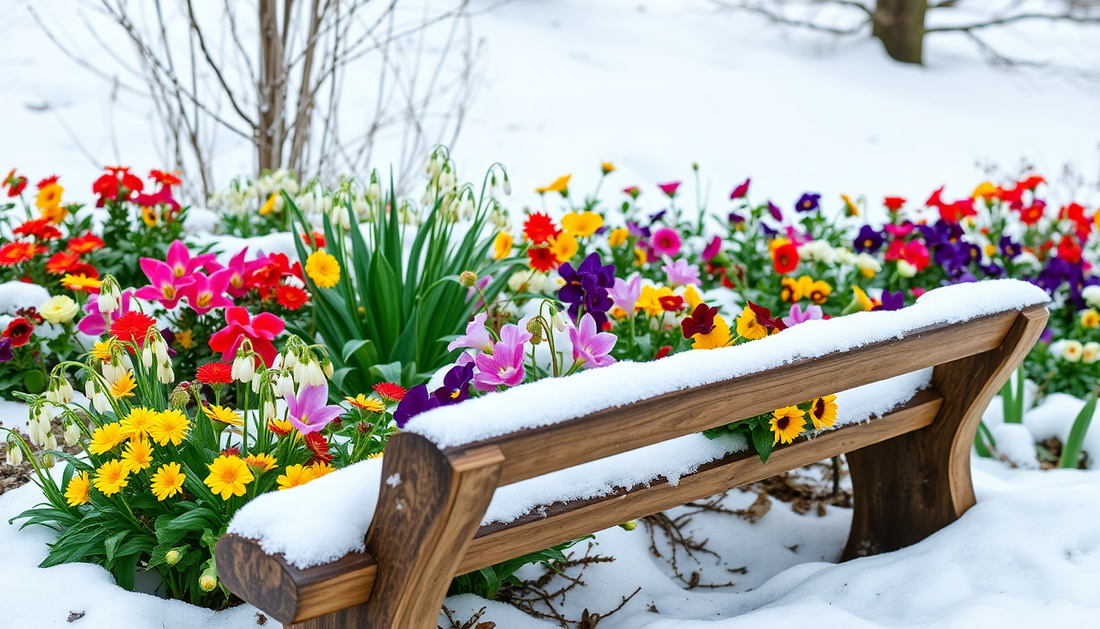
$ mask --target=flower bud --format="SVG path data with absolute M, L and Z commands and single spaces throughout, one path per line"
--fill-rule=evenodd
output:
M 174 565 L 182 558 L 182 554 L 179 550 L 173 549 L 167 552 L 165 556 L 165 561 L 169 566 Z
M 503 183 L 503 191 L 506 196 L 511 196 L 512 187 L 510 181 L 506 174 Z
M 13 441 L 9 441 L 7 444 L 7 451 L 6 458 L 8 465 L 17 466 L 23 462 L 23 456 L 22 449 L 18 444 Z
M 626 531 L 630 531 L 634 530 L 637 526 L 637 522 L 633 520 L 620 524 L 619 526 Z
M 325 377 L 330 378 L 334 375 L 334 366 L 331 360 L 326 357 L 323 361 L 321 366 Z
M 217 577 L 208 570 L 201 575 L 199 581 L 200 587 L 203 591 L 208 592 L 213 591 L 217 585 Z
M 174 372 L 171 361 L 158 364 L 157 370 L 157 380 L 163 384 L 170 384 L 174 379 Z
M 153 353 L 150 347 L 151 343 L 147 343 L 142 351 L 142 362 L 143 366 L 147 369 L 151 368 L 153 364 Z
M 68 380 L 62 377 L 58 390 L 58 402 L 61 404 L 70 404 L 73 400 L 74 392 L 72 387 Z
M 234 360 L 232 368 L 233 378 L 242 383 L 250 382 L 255 374 L 255 362 L 251 354 L 238 354 Z
M 536 317 L 528 320 L 526 325 L 526 329 L 532 336 L 531 341 L 533 345 L 539 345 L 542 341 L 543 328 L 540 317 Z
M 58 443 L 56 438 L 51 431 L 46 437 L 44 441 L 44 449 L 51 450 L 58 450 Z
M 71 422 L 66 427 L 64 431 L 64 438 L 67 445 L 72 446 L 76 446 L 79 442 L 81 434 L 79 425 L 75 422 Z
M 182 381 L 172 391 L 169 396 L 169 402 L 174 408 L 181 409 L 187 406 L 190 399 L 190 390 L 191 383 L 187 381 Z
M 55 456 L 49 453 L 45 453 L 41 455 L 40 462 L 43 467 L 47 469 L 52 469 L 56 462 Z
M 459 279 L 461 284 L 465 287 L 470 288 L 476 285 L 478 278 L 477 274 L 471 271 L 463 271 L 460 275 Z
M 380 187 L 378 183 L 371 183 L 368 188 L 367 197 L 372 201 L 376 201 L 380 198 L 381 194 Z

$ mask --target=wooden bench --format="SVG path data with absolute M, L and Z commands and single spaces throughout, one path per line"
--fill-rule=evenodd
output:
M 439 450 L 431 441 L 413 433 L 396 434 L 386 446 L 382 479 L 400 475 L 401 483 L 383 483 L 363 553 L 352 553 L 332 563 L 301 570 L 263 551 L 255 540 L 225 535 L 215 549 L 219 577 L 231 591 L 284 624 L 309 629 L 383 628 L 433 629 L 452 577 L 838 455 L 846 453 L 854 491 L 853 522 L 843 559 L 895 550 L 919 541 L 956 520 L 975 502 L 970 473 L 970 451 L 981 414 L 1039 337 L 1048 316 L 1044 306 L 1031 306 L 958 323 L 929 326 L 893 339 L 701 387 L 674 392 L 545 427 L 509 434 L 461 447 Z M 869 422 L 846 426 L 775 449 L 766 465 L 752 452 L 738 452 L 703 466 L 674 485 L 659 481 L 601 498 L 555 505 L 543 515 L 533 514 L 510 523 L 479 526 L 496 488 L 601 458 L 714 427 L 824 395 L 870 383 L 933 366 L 932 385 L 889 414 Z

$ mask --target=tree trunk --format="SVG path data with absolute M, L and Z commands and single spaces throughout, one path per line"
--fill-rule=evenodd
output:
M 278 169 L 282 164 L 282 149 L 284 141 L 285 124 L 283 110 L 285 102 L 286 84 L 283 43 L 278 27 L 277 0 L 260 0 L 259 5 L 260 45 L 260 83 L 258 93 L 258 121 L 256 142 L 259 172 Z
M 927 0 L 877 0 L 873 23 L 873 35 L 881 40 L 890 57 L 900 62 L 922 65 L 922 46 L 925 33 L 925 15 L 927 8 Z

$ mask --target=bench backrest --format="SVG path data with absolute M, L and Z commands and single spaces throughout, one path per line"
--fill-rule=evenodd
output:
M 961 323 L 933 325 L 852 350 L 801 360 L 737 378 L 673 392 L 577 418 L 441 450 L 429 440 L 413 433 L 396 434 L 387 446 L 378 505 L 366 539 L 366 553 L 353 553 L 334 563 L 301 570 L 263 552 L 254 541 L 230 535 L 223 538 L 216 551 L 219 576 L 232 591 L 287 625 L 309 620 L 308 627 L 433 627 L 451 577 L 836 455 L 848 452 L 856 495 L 853 529 L 846 556 L 889 550 L 917 541 L 960 515 L 975 502 L 969 476 L 969 452 L 981 411 L 1034 344 L 1046 323 L 1046 308 L 1036 306 L 992 314 Z M 601 498 L 554 505 L 547 511 L 508 523 L 479 526 L 495 488 L 606 457 L 928 367 L 934 367 L 932 386 L 889 415 L 868 423 L 848 426 L 775 450 L 766 465 L 750 452 L 737 452 L 699 468 L 674 486 L 658 481 Z M 867 497 L 883 490 L 896 504 L 886 508 Z

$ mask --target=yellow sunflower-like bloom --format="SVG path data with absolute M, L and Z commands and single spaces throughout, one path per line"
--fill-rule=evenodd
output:
M 118 378 L 115 382 L 111 384 L 110 391 L 111 395 L 117 399 L 121 399 L 134 396 L 133 392 L 136 387 L 135 377 L 133 371 L 126 371 L 125 374 Z
M 244 461 L 239 457 L 221 455 L 207 466 L 210 472 L 204 482 L 216 495 L 220 495 L 223 500 L 227 500 L 232 496 L 243 496 L 246 490 L 246 485 L 254 480 L 254 476 Z
M 318 286 L 322 288 L 330 288 L 334 286 L 339 282 L 341 271 L 339 264 L 334 256 L 321 249 L 312 253 L 307 259 L 305 270 L 310 279 Z
M 1100 323 L 1100 314 L 1094 309 L 1087 309 L 1080 316 L 1081 324 L 1084 328 L 1091 329 L 1096 328 Z
M 126 439 L 119 422 L 113 422 L 99 427 L 94 430 L 88 449 L 91 454 L 97 455 L 101 455 L 111 450 Z
M 57 209 L 61 204 L 61 200 L 64 188 L 58 184 L 54 183 L 45 186 L 38 191 L 35 201 L 36 207 L 43 211 Z
M 585 212 L 581 213 L 571 212 L 563 217 L 561 221 L 563 228 L 568 232 L 578 237 L 584 237 L 591 236 L 603 225 L 604 221 L 601 216 L 593 212 Z
M 268 471 L 275 468 L 277 464 L 277 460 L 273 455 L 265 453 L 259 453 L 257 454 L 252 454 L 244 458 L 245 464 L 260 471 Z
M 181 464 L 172 462 L 161 466 L 151 478 L 151 491 L 160 502 L 182 492 L 182 487 L 186 477 L 181 470 Z
M 277 477 L 276 482 L 280 490 L 288 489 L 306 484 L 316 478 L 315 471 L 311 468 L 301 465 L 293 465 L 286 468 L 283 474 Z
M 126 438 L 140 438 L 148 435 L 149 428 L 158 417 L 159 413 L 151 409 L 140 407 L 130 410 L 125 419 L 121 422 L 122 432 Z
M 93 349 L 90 352 L 91 355 L 102 362 L 106 362 L 111 360 L 114 343 L 114 337 L 109 337 L 105 340 L 94 343 Z
M 90 500 L 89 495 L 89 491 L 91 483 L 87 472 L 82 472 L 73 476 L 66 487 L 65 496 L 67 504 L 71 507 L 75 507 L 86 503 Z
M 123 464 L 127 467 L 128 473 L 133 473 L 147 468 L 151 465 L 153 452 L 151 445 L 146 439 L 132 439 L 129 444 L 124 448 L 122 458 Z
M 356 397 L 344 397 L 346 401 L 353 406 L 369 412 L 376 413 L 382 412 L 385 407 L 381 400 L 368 397 L 359 393 Z
M 217 405 L 210 405 L 203 408 L 204 413 L 212 420 L 231 425 L 238 426 L 243 426 L 243 421 L 240 415 L 236 411 Z
M 160 412 L 147 428 L 147 432 L 150 438 L 159 445 L 165 446 L 169 443 L 179 445 L 186 436 L 190 426 L 190 419 L 182 412 L 176 409 Z
M 805 421 L 804 412 L 796 406 L 791 406 L 775 410 L 773 416 L 770 420 L 770 426 L 775 438 L 774 443 L 780 443 L 789 444 L 804 431 Z
M 118 492 L 128 484 L 127 478 L 129 474 L 128 466 L 122 460 L 114 460 L 104 463 L 96 472 L 94 483 L 95 488 L 106 496 L 111 496 Z
M 837 419 L 838 407 L 836 403 L 836 395 L 828 395 L 820 398 L 817 398 L 811 403 L 810 416 L 815 429 L 827 428 L 832 426 Z
M 315 478 L 319 478 L 336 470 L 328 463 L 316 462 L 309 466 L 313 473 Z
M 572 259 L 577 253 L 579 246 L 574 235 L 567 232 L 550 239 L 550 248 L 559 262 L 564 263 Z

